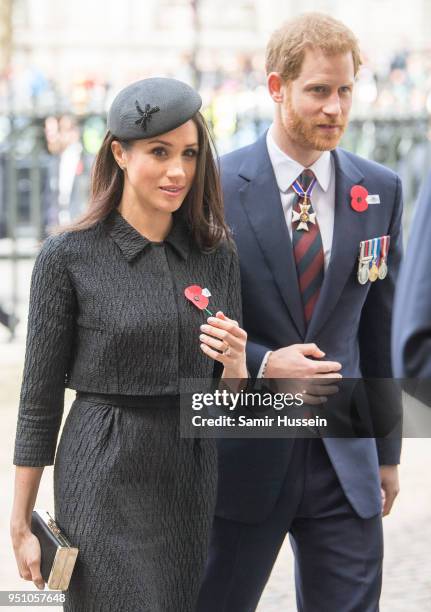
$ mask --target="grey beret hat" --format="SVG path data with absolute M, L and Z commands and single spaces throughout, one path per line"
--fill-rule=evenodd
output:
M 121 90 L 115 98 L 108 113 L 107 124 L 108 130 L 117 138 L 125 140 L 148 138 L 156 136 L 174 129 L 186 122 L 200 109 L 202 102 L 200 95 L 190 86 L 176 79 L 159 77 L 145 79 L 134 83 Z

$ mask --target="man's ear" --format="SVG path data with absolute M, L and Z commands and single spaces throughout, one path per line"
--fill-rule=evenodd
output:
M 278 72 L 270 72 L 267 77 L 267 85 L 270 95 L 274 102 L 279 103 L 283 102 L 284 90 L 285 83 L 281 76 Z

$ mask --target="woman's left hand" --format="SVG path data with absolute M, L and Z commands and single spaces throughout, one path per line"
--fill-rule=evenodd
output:
M 206 324 L 201 325 L 200 346 L 201 350 L 208 356 L 214 360 L 221 362 L 224 366 L 223 378 L 247 378 L 248 374 L 246 364 L 246 346 L 247 334 L 239 325 L 237 321 L 230 319 L 223 314 L 220 310 L 215 317 L 209 317 Z

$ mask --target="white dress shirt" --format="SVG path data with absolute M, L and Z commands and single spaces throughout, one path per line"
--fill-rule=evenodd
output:
M 319 226 L 323 245 L 325 272 L 329 264 L 331 253 L 333 236 L 335 201 L 335 171 L 333 159 L 329 151 L 324 151 L 315 163 L 308 168 L 313 171 L 317 180 L 310 198 Z M 280 192 L 281 201 L 290 237 L 292 238 L 292 205 L 297 195 L 290 186 L 306 168 L 291 158 L 278 147 L 272 135 L 272 125 L 267 133 L 267 148 Z
M 324 253 L 324 267 L 326 272 L 330 261 L 333 236 L 335 204 L 335 169 L 333 160 L 329 151 L 324 151 L 318 159 L 309 167 L 313 172 L 317 180 L 310 198 L 320 229 Z M 273 125 L 268 130 L 266 139 L 268 152 L 280 193 L 281 202 L 289 234 L 292 239 L 292 207 L 297 195 L 290 186 L 306 168 L 290 157 L 279 148 L 272 135 Z M 258 377 L 262 377 L 270 352 L 267 352 L 263 360 L 258 373 Z

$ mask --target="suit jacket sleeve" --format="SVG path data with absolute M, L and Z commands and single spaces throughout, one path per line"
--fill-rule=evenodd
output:
M 395 376 L 402 378 L 431 378 L 431 282 L 430 265 L 431 215 L 431 173 L 421 191 L 414 216 L 406 255 L 402 268 L 396 294 L 394 313 L 393 336 L 393 363 Z
M 265 346 L 249 340 L 247 342 L 247 366 L 252 378 L 256 378 L 258 374 L 263 360 L 267 352 L 271 350 Z
M 402 257 L 402 189 L 400 180 L 397 176 L 397 182 L 393 215 L 388 233 L 391 237 L 390 248 L 388 256 L 388 275 L 383 281 L 379 280 L 373 283 L 369 291 L 361 316 L 359 335 L 361 370 L 363 378 L 392 378 L 391 353 L 391 333 L 392 313 L 395 289 Z M 376 442 L 380 465 L 391 465 L 399 463 L 401 450 L 401 438 L 393 435 L 388 438 L 377 438 Z M 395 422 L 401 411 L 401 396 L 399 392 L 397 406 L 392 406 L 392 415 L 388 415 L 388 419 L 394 416 Z M 381 405 L 373 407 L 371 402 L 371 409 L 381 410 L 385 407 Z
M 64 402 L 65 379 L 72 350 L 75 310 L 75 295 L 64 262 L 64 248 L 61 236 L 47 238 L 36 260 L 32 275 L 25 361 L 16 434 L 14 461 L 15 465 L 40 466 L 53 464 L 57 439 L 62 417 Z

